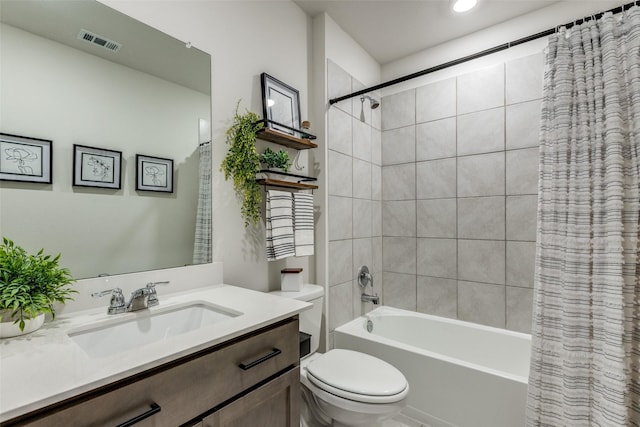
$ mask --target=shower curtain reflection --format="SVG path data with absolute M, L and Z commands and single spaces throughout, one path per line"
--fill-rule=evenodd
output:
M 200 144 L 199 155 L 200 153 L 199 170 L 199 189 L 194 248 L 193 263 L 196 264 L 212 262 L 212 228 L 211 195 L 212 164 L 211 149 L 211 142 L 209 141 Z

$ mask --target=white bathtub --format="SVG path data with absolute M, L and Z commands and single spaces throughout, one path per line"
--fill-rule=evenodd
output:
M 334 334 L 334 347 L 356 350 L 376 356 L 392 364 L 402 371 L 410 385 L 408 405 L 404 413 L 433 427 L 519 427 L 525 424 L 525 410 L 531 339 L 530 335 L 419 313 L 387 307 L 380 307 L 365 315 L 337 328 Z M 372 333 L 367 331 L 366 325 L 369 319 L 373 325 Z

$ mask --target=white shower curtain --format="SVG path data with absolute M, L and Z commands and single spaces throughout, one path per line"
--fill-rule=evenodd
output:
M 640 197 L 639 183 L 640 167 L 640 8 L 634 7 L 628 11 L 617 15 L 607 14 L 596 22 L 592 21 L 551 36 L 547 55 L 541 130 L 539 198 L 532 351 L 527 408 L 527 426 L 640 426 L 640 297 L 638 245 Z
M 211 192 L 212 168 L 211 141 L 200 145 L 199 153 L 200 157 L 199 162 L 199 193 L 197 211 L 193 261 L 194 264 L 208 263 L 212 261 L 212 219 Z

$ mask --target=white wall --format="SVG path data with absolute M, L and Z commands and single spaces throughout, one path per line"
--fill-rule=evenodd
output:
M 2 132 L 53 140 L 53 185 L 2 182 L 1 233 L 32 252 L 44 247 L 47 253 L 62 253 L 62 262 L 76 278 L 93 277 L 101 273 L 120 273 L 184 265 L 192 263 L 198 175 L 198 118 L 209 116 L 209 96 L 6 25 L 2 25 Z M 122 190 L 110 190 L 72 187 L 73 143 L 123 152 Z M 174 194 L 135 192 L 135 154 L 142 154 L 174 159 Z
M 382 66 L 382 82 L 387 81 L 435 66 L 540 32 L 627 3 L 623 0 L 592 1 L 571 0 L 558 2 L 547 7 L 491 27 L 386 64 Z M 385 96 L 469 72 L 540 52 L 547 46 L 546 37 L 487 56 L 401 83 L 382 90 Z
M 314 18 L 312 25 L 312 71 L 313 81 L 312 90 L 314 102 L 311 107 L 311 116 L 315 126 L 315 132 L 319 139 L 324 142 L 320 148 L 313 151 L 310 156 L 310 162 L 318 171 L 318 176 L 319 189 L 315 192 L 314 203 L 317 207 L 315 242 L 315 261 L 316 283 L 326 288 L 328 275 L 328 240 L 327 236 L 328 228 L 328 220 L 326 208 L 328 204 L 326 160 L 326 138 L 327 134 L 326 123 L 326 116 L 327 104 L 325 100 L 327 91 L 326 72 L 327 65 L 325 39 L 326 27 L 326 14 L 321 14 Z M 324 336 L 320 345 L 324 348 Z M 325 316 L 328 303 L 325 303 Z
M 366 86 L 374 85 L 380 82 L 381 74 L 381 69 L 380 64 L 376 61 L 356 42 L 327 14 L 324 19 L 325 29 L 325 55 L 359 81 Z
M 240 213 L 240 205 L 234 194 L 231 182 L 225 182 L 219 171 L 219 165 L 227 150 L 224 133 L 228 127 L 237 101 L 242 98 L 241 109 L 247 108 L 259 114 L 262 110 L 259 76 L 263 71 L 298 89 L 300 93 L 302 120 L 308 118 L 309 90 L 309 43 L 310 21 L 298 6 L 289 1 L 168 1 L 102 0 L 103 3 L 185 42 L 190 41 L 193 46 L 212 55 L 212 86 L 213 192 L 213 259 L 224 262 L 224 282 L 259 290 L 276 289 L 279 285 L 279 270 L 285 266 L 296 265 L 304 268 L 306 279 L 313 280 L 312 257 L 267 263 L 265 255 L 264 229 L 260 227 L 253 233 L 245 229 Z

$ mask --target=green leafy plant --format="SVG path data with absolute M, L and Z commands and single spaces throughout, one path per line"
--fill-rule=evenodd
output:
M 24 330 L 25 320 L 33 318 L 42 313 L 49 313 L 55 318 L 54 303 L 64 303 L 71 299 L 71 294 L 77 292 L 69 287 L 73 280 L 69 270 L 59 266 L 60 253 L 53 258 L 49 255 L 45 255 L 43 248 L 35 255 L 28 254 L 24 249 L 5 237 L 0 248 L 0 311 L 5 311 L 4 318 L 15 319 L 14 323 L 19 323 L 20 331 Z
M 226 181 L 232 176 L 235 192 L 242 200 L 241 213 L 245 221 L 245 227 L 259 222 L 261 218 L 260 206 L 262 201 L 262 196 L 259 185 L 256 181 L 256 174 L 259 170 L 260 163 L 258 154 L 256 150 L 255 143 L 258 131 L 263 128 L 263 124 L 255 113 L 247 110 L 242 115 L 238 111 L 240 102 L 239 100 L 234 113 L 232 126 L 226 131 L 226 142 L 230 147 L 219 169 L 224 172 Z
M 276 152 L 267 147 L 264 152 L 260 157 L 260 162 L 265 164 L 271 168 L 279 168 L 286 172 L 290 169 L 291 164 L 288 153 L 284 150 L 280 150 Z

